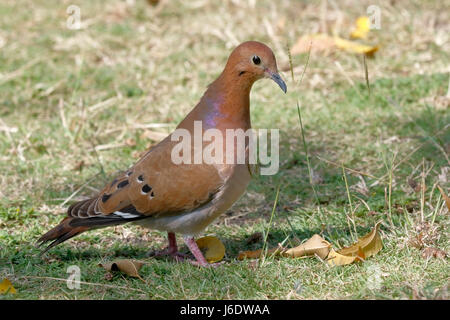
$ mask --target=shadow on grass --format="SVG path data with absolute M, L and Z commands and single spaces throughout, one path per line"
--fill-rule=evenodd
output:
M 7 259 L 13 264 L 22 264 L 25 260 L 29 263 L 36 265 L 40 265 L 48 263 L 62 263 L 64 264 L 92 260 L 98 261 L 111 260 L 123 258 L 143 260 L 161 260 L 174 261 L 166 257 L 156 258 L 151 258 L 147 257 L 147 252 L 157 247 L 157 243 L 148 242 L 148 247 L 116 244 L 99 249 L 92 246 L 86 246 L 82 248 L 67 248 L 68 243 L 62 245 L 54 248 L 42 256 L 39 256 L 39 250 L 32 246 L 23 246 L 22 249 L 12 253 Z M 295 236 L 297 240 L 304 241 L 316 234 L 320 234 L 322 230 L 318 228 L 310 229 L 296 229 L 292 230 L 276 229 L 270 231 L 267 243 L 267 248 L 272 248 L 276 247 L 285 240 L 288 235 L 291 240 Z M 232 237 L 221 238 L 226 248 L 226 256 L 225 261 L 230 262 L 234 260 L 240 251 L 257 250 L 263 247 L 263 239 L 251 244 L 248 243 L 248 236 L 242 237 Z M 349 231 L 346 226 L 330 228 L 321 235 L 327 239 L 337 237 L 351 241 Z M 369 232 L 371 228 L 358 226 L 357 231 L 360 236 Z M 190 253 L 186 246 L 180 243 L 179 250 L 184 253 Z M 284 245 L 289 247 L 292 246 L 288 242 Z

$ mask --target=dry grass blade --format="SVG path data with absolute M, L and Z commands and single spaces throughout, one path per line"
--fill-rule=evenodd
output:
M 447 207 L 450 212 L 450 199 L 446 194 L 442 188 L 438 185 L 437 186 L 442 196 L 445 201 Z
M 365 78 L 366 84 L 368 90 L 368 94 L 370 97 L 371 93 L 371 90 L 369 81 L 368 68 L 366 59 L 366 55 L 363 55 L 363 62 L 365 74 Z

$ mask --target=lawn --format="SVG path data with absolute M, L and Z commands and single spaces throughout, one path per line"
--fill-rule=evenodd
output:
M 348 39 L 356 21 L 374 1 L 161 1 L 154 6 L 143 0 L 113 1 L 3 0 L 0 6 L 0 281 L 8 277 L 18 293 L 1 295 L 0 299 L 448 299 L 450 269 L 447 258 L 427 257 L 427 247 L 449 252 L 449 212 L 437 185 L 449 194 L 450 182 L 450 88 L 450 8 L 441 1 L 377 1 L 381 19 L 380 30 L 371 30 L 365 42 L 380 47 L 373 57 L 364 60 L 362 55 L 336 49 L 289 55 L 289 51 L 302 35 L 325 33 Z M 251 114 L 253 128 L 280 128 L 280 170 L 276 175 L 254 177 L 245 195 L 204 233 L 220 238 L 226 247 L 225 263 L 217 268 L 198 268 L 187 263 L 145 257 L 148 250 L 166 246 L 166 234 L 132 225 L 125 225 L 92 231 L 71 239 L 40 257 L 34 242 L 63 218 L 69 204 L 94 194 L 119 171 L 131 166 L 146 149 L 168 134 L 199 100 L 207 85 L 219 75 L 233 47 L 246 40 L 259 40 L 272 47 L 289 90 L 285 96 L 273 82 L 261 80 L 251 90 Z M 332 268 L 318 258 L 296 259 L 267 257 L 262 260 L 236 260 L 239 251 L 262 248 L 264 240 L 248 241 L 256 232 L 267 236 L 268 246 L 297 245 L 317 233 L 340 249 L 368 232 L 380 220 L 384 249 L 362 263 Z M 139 259 L 147 262 L 140 271 L 142 279 L 107 273 L 97 264 L 121 258 Z M 65 283 L 69 266 L 79 266 L 82 282 L 79 289 L 69 289 Z M 80 29 L 70 28 L 68 6 L 80 8 Z M 301 112 L 301 127 L 297 104 Z

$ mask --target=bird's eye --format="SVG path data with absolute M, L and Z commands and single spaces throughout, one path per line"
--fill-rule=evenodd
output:
M 255 56 L 252 57 L 252 60 L 255 65 L 259 65 L 261 62 L 261 61 L 260 57 L 255 55 Z

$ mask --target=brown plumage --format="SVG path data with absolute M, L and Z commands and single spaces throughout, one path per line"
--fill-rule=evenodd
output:
M 193 236 L 201 232 L 219 215 L 228 209 L 244 192 L 251 178 L 246 164 L 224 164 L 224 161 L 211 164 L 175 164 L 171 159 L 172 148 L 179 142 L 171 139 L 172 134 L 152 148 L 134 165 L 125 172 L 117 177 L 93 198 L 73 204 L 68 210 L 68 216 L 57 226 L 42 236 L 38 241 L 42 243 L 53 241 L 44 251 L 70 238 L 87 230 L 135 221 L 146 227 L 167 231 L 169 235 L 169 254 L 179 257 L 177 250 L 174 233 L 182 233 L 186 243 L 196 258 L 198 265 L 207 265 L 206 261 L 193 240 Z M 194 132 L 194 121 L 201 121 L 203 130 L 214 128 L 225 134 L 226 129 L 251 129 L 249 93 L 254 82 L 264 77 L 273 79 L 286 92 L 286 86 L 278 74 L 275 57 L 271 49 L 262 43 L 250 41 L 240 45 L 232 52 L 222 73 L 208 88 L 197 105 L 176 128 Z M 192 143 L 193 154 L 197 150 Z

